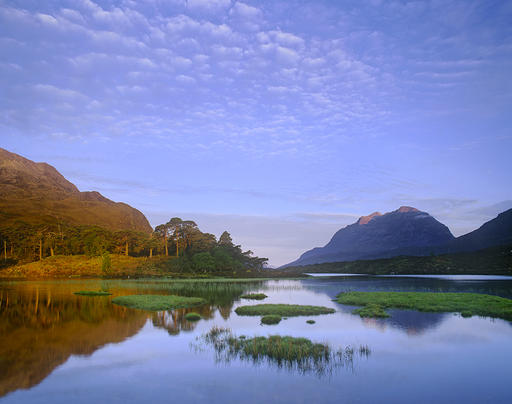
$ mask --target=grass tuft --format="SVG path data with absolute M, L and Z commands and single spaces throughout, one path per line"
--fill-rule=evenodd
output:
M 112 293 L 105 291 L 78 291 L 73 293 L 76 295 L 87 296 L 107 296 L 112 295 Z
M 346 292 L 337 295 L 337 301 L 342 304 L 359 306 L 376 305 L 383 309 L 388 308 L 408 309 L 426 312 L 459 312 L 464 317 L 469 317 L 473 315 L 495 318 L 499 318 L 512 321 L 512 300 L 492 295 L 469 293 L 443 293 L 421 292 Z M 364 313 L 365 308 L 358 309 L 358 314 Z
M 239 315 L 251 316 L 268 315 L 275 315 L 291 317 L 292 316 L 313 315 L 317 315 L 334 313 L 335 309 L 319 306 L 296 305 L 282 304 L 258 304 L 260 305 L 244 306 L 239 307 L 234 311 Z
M 315 324 L 316 323 L 315 320 L 310 319 L 305 322 L 308 324 Z
M 250 361 L 256 364 L 264 362 L 292 370 L 296 370 L 303 374 L 311 372 L 319 374 L 331 373 L 335 369 L 341 367 L 353 367 L 354 348 L 348 347 L 334 350 L 328 344 L 320 343 L 315 343 L 308 339 L 286 336 L 273 335 L 265 337 L 237 337 L 229 329 L 213 327 L 210 331 L 197 339 L 201 344 L 213 346 L 217 355 L 217 361 L 229 362 L 236 359 Z M 358 352 L 361 357 L 370 355 L 370 349 L 366 346 L 361 346 Z
M 362 308 L 356 309 L 351 312 L 354 314 L 359 314 L 360 317 L 365 318 L 386 318 L 391 316 L 386 312 L 382 306 L 377 304 L 371 303 L 369 303 Z
M 245 294 L 241 296 L 241 298 L 248 299 L 258 300 L 262 300 L 268 297 L 268 296 L 262 293 L 252 293 L 248 294 Z
M 185 315 L 186 320 L 194 322 L 198 321 L 202 318 L 201 315 L 195 312 L 190 312 Z
M 120 296 L 112 299 L 112 303 L 132 308 L 153 311 L 171 310 L 181 308 L 187 308 L 201 305 L 206 303 L 205 299 L 194 297 L 186 297 L 170 295 L 153 295 L 145 294 L 143 295 L 136 295 Z
M 261 322 L 262 324 L 271 325 L 277 324 L 281 321 L 282 317 L 278 315 L 266 315 L 261 318 Z

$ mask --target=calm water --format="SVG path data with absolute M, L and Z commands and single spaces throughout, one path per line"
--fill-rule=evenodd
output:
M 105 401 L 111 403 L 142 402 L 166 403 L 170 402 L 257 403 L 267 402 L 360 403 L 392 402 L 397 403 L 455 403 L 511 403 L 512 393 L 509 384 L 512 367 L 512 324 L 506 321 L 475 317 L 464 318 L 452 313 L 445 314 L 390 310 L 392 317 L 384 320 L 362 319 L 350 313 L 352 308 L 331 301 L 338 292 L 352 290 L 375 291 L 381 290 L 454 292 L 459 291 L 494 294 L 512 299 L 512 280 L 495 280 L 357 276 L 353 277 L 318 278 L 299 281 L 271 281 L 247 283 L 182 283 L 117 281 L 21 282 L 0 282 L 0 403 L 87 403 Z M 329 373 L 302 372 L 269 362 L 256 363 L 246 360 L 221 361 L 210 347 L 198 347 L 197 337 L 209 331 L 214 325 L 230 328 L 235 334 L 248 336 L 273 334 L 301 336 L 336 347 L 368 345 L 372 353 L 368 357 L 355 355 L 352 362 Z M 152 293 L 194 295 L 207 298 L 210 304 L 192 310 L 200 312 L 204 319 L 195 324 L 183 318 L 188 310 L 154 313 L 128 309 L 111 304 L 111 297 L 79 297 L 71 293 L 83 289 L 95 290 L 107 287 L 114 296 L 137 293 Z M 261 303 L 238 299 L 244 291 L 263 292 L 269 296 L 264 303 L 288 303 L 321 305 L 336 308 L 335 314 L 314 317 L 316 324 L 306 324 L 307 317 L 289 318 L 274 326 L 261 326 L 259 317 L 239 317 L 233 311 L 239 305 Z

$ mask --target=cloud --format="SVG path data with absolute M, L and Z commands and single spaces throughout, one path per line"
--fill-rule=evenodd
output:
M 33 86 L 33 87 L 36 92 L 42 95 L 47 96 L 51 98 L 74 99 L 83 100 L 87 98 L 85 95 L 77 91 L 69 89 L 65 89 L 61 88 L 48 84 L 37 84 Z
M 231 0 L 187 0 L 187 5 L 190 10 L 211 13 L 216 13 L 224 11 L 228 9 L 231 5 Z
M 230 11 L 230 14 L 236 17 L 247 19 L 258 19 L 262 17 L 262 11 L 259 9 L 241 2 L 236 2 Z

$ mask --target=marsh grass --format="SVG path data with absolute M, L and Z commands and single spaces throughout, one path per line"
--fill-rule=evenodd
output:
M 136 295 L 120 296 L 112 299 L 112 303 L 132 308 L 153 311 L 171 310 L 181 308 L 187 308 L 201 305 L 206 303 L 205 299 L 194 297 L 186 297 L 170 295 L 153 295 L 145 294 L 143 295 Z
M 309 315 L 317 315 L 335 313 L 334 309 L 321 306 L 293 305 L 285 304 L 258 304 L 260 305 L 241 306 L 234 310 L 239 315 L 245 316 L 274 315 L 278 315 L 282 317 L 286 316 L 287 317 Z
M 76 295 L 85 296 L 107 296 L 112 295 L 112 293 L 105 291 L 78 291 L 73 293 Z
M 356 353 L 352 347 L 341 348 L 336 350 L 324 343 L 315 343 L 308 339 L 288 336 L 271 335 L 266 337 L 260 336 L 251 338 L 244 336 L 238 337 L 232 333 L 230 329 L 213 327 L 210 331 L 197 339 L 200 351 L 203 346 L 212 346 L 216 353 L 216 361 L 228 363 L 236 359 L 251 362 L 255 364 L 267 364 L 292 371 L 296 371 L 302 374 L 315 373 L 320 376 L 329 373 L 338 368 L 343 367 L 353 368 L 353 360 Z M 367 346 L 358 350 L 359 355 L 367 357 L 371 352 Z
M 337 295 L 337 302 L 343 304 L 361 306 L 376 305 L 383 309 L 388 308 L 408 309 L 426 312 L 459 312 L 464 317 L 470 317 L 474 315 L 495 318 L 499 318 L 512 321 L 512 300 L 496 296 L 474 293 L 443 293 L 421 292 L 346 292 Z M 363 311 L 364 309 L 357 309 Z
M 352 311 L 353 314 L 358 314 L 360 317 L 365 318 L 386 318 L 391 316 L 386 312 L 382 306 L 377 304 L 371 303 L 369 303 L 363 307 Z
M 268 297 L 268 296 L 262 293 L 248 293 L 250 294 L 245 294 L 239 297 L 245 299 L 262 300 Z
M 317 322 L 315 320 L 309 319 L 311 320 L 307 320 L 306 323 L 309 324 L 314 324 Z
M 194 322 L 198 321 L 202 318 L 201 315 L 195 312 L 190 312 L 185 315 L 185 319 L 189 321 Z
M 261 289 L 264 283 L 260 280 L 253 281 L 241 280 L 212 279 L 182 280 L 167 280 L 125 281 L 108 281 L 109 287 L 114 287 L 119 284 L 124 287 L 132 287 L 138 291 L 163 291 L 181 296 L 196 297 L 200 297 L 206 300 L 210 303 L 218 305 L 228 305 L 245 293 L 257 289 Z
M 271 325 L 278 324 L 282 319 L 282 317 L 278 315 L 266 315 L 261 318 L 261 322 L 262 324 Z

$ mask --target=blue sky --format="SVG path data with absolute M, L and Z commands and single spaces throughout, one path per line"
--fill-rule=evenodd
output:
M 50 163 L 82 190 L 97 190 L 113 200 L 126 202 L 143 211 L 154 226 L 176 215 L 196 221 L 202 229 L 218 235 L 227 228 L 237 242 L 278 265 L 291 261 L 306 249 L 327 243 L 335 230 L 373 211 L 387 212 L 407 204 L 429 212 L 459 235 L 474 229 L 512 205 L 511 185 L 512 159 L 512 1 L 473 1 L 469 0 L 395 1 L 364 0 L 344 1 L 124 0 L 0 1 L 0 146 L 29 158 Z

